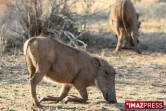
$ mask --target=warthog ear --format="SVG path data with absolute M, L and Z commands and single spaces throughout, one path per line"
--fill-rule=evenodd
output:
M 101 67 L 101 62 L 99 58 L 95 57 L 92 58 L 92 63 L 94 66 Z

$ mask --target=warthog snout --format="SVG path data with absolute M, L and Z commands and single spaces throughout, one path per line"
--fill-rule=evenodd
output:
M 101 65 L 98 69 L 98 73 L 95 79 L 95 85 L 99 88 L 103 95 L 104 99 L 110 103 L 115 103 L 117 102 L 116 97 L 115 82 L 115 76 L 116 72 L 114 68 L 106 61 L 102 59 L 101 60 Z
M 108 93 L 103 93 L 103 95 L 104 99 L 110 103 L 117 103 L 117 101 L 115 97 L 115 94 L 113 98 L 108 98 L 110 97 Z

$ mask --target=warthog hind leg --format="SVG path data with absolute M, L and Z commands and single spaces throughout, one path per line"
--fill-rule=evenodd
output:
M 121 31 L 118 36 L 116 48 L 114 51 L 114 53 L 119 53 L 117 52 L 121 49 L 122 39 L 123 35 Z
M 34 75 L 32 77 L 31 75 L 30 82 L 30 89 L 32 97 L 33 105 L 34 106 L 41 107 L 41 106 L 37 99 L 36 92 L 36 88 L 37 84 L 41 81 L 45 74 L 47 73 L 50 66 L 47 62 L 46 64 L 45 62 L 46 66 L 44 69 L 41 65 L 37 65 L 38 67 L 37 66 L 36 71 Z

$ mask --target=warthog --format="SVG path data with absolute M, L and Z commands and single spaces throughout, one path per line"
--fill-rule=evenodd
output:
M 123 44 L 122 43 L 122 47 L 125 47 L 127 43 L 130 43 L 131 46 L 134 46 L 133 41 L 131 37 L 130 35 L 130 37 L 128 36 L 124 38 L 126 39 L 125 40 Z M 141 25 L 141 23 L 142 22 L 138 21 L 138 26 L 137 24 L 138 30 L 138 32 Z M 139 20 L 139 14 L 137 13 L 136 12 L 137 16 L 137 20 Z M 139 43 L 138 37 L 137 39 L 137 43 Z M 138 34 L 137 34 L 138 36 L 140 35 Z
M 87 90 L 86 87 L 94 85 L 98 87 L 101 92 L 102 92 L 105 99 L 107 101 L 111 103 L 115 103 L 116 101 L 115 82 L 115 72 L 114 68 L 110 65 L 109 66 L 108 62 L 101 58 L 93 56 L 82 50 L 74 48 L 63 43 L 58 40 L 52 38 L 39 36 L 40 37 L 35 37 L 31 38 L 25 42 L 24 47 L 24 52 L 25 58 L 27 65 L 28 70 L 30 74 L 30 87 L 33 103 L 33 105 L 37 106 L 41 106 L 37 99 L 36 92 L 36 87 L 37 85 L 42 79 L 45 76 L 51 79 L 52 80 L 63 84 L 59 97 L 46 97 L 41 100 L 42 101 L 59 101 L 64 100 L 62 101 L 66 103 L 69 102 L 86 102 L 88 98 Z M 74 96 L 70 97 L 66 97 L 68 94 L 72 86 L 73 86 L 77 89 L 80 94 L 82 98 L 76 97 Z
M 112 5 L 110 16 L 109 23 L 112 30 L 117 38 L 117 44 L 116 48 L 114 52 L 118 52 L 121 48 L 123 36 L 125 37 L 125 41 L 124 45 L 125 47 L 126 42 L 131 40 L 132 38 L 133 43 L 138 54 L 141 54 L 141 52 L 139 48 L 138 47 L 138 42 L 137 38 L 139 26 L 140 26 L 140 22 L 138 21 L 138 17 L 139 17 L 136 12 L 134 7 L 130 0 L 117 0 L 113 6 Z M 132 45 L 132 42 L 129 43 Z

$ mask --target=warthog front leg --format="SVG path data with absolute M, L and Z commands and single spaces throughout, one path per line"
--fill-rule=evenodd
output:
M 58 102 L 64 99 L 68 94 L 71 88 L 71 85 L 65 84 L 63 84 L 61 89 L 61 93 L 60 93 L 59 97 L 56 97 L 48 96 L 42 99 L 40 102 L 45 101 L 54 101 Z
M 127 44 L 129 41 L 130 36 L 126 35 L 124 36 L 123 37 L 122 44 L 122 48 L 124 48 L 128 45 Z
M 141 54 L 141 52 L 139 48 L 138 49 L 138 44 L 137 39 L 135 35 L 137 34 L 133 32 L 132 31 L 131 36 L 135 47 L 135 51 L 136 50 L 138 54 Z
M 63 101 L 63 103 L 72 102 L 76 102 L 83 103 L 87 101 L 88 97 L 88 96 L 87 92 L 86 87 L 76 87 L 76 88 L 79 92 L 82 98 L 74 96 L 70 96 L 66 97 Z

